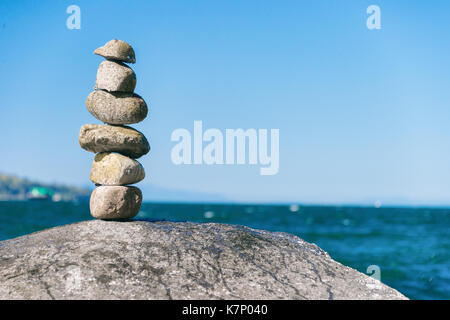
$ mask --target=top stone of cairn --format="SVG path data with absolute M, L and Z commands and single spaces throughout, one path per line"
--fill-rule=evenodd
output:
M 94 53 L 103 57 L 107 59 L 120 61 L 130 63 L 135 63 L 136 61 L 135 57 L 135 53 L 133 49 L 129 44 L 125 42 L 120 40 L 115 39 L 108 42 L 102 47 L 95 50 Z

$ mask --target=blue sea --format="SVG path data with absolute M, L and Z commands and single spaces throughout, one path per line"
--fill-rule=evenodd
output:
M 370 266 L 379 268 L 381 281 L 413 299 L 450 299 L 450 209 L 410 208 L 378 208 L 322 206 L 254 205 L 184 204 L 144 203 L 137 218 L 179 221 L 212 222 L 245 225 L 253 228 L 292 233 L 309 242 L 315 243 L 330 254 L 332 258 L 363 273 L 367 273 Z M 0 202 L 0 240 L 9 239 L 51 227 L 91 219 L 88 203 L 16 202 Z

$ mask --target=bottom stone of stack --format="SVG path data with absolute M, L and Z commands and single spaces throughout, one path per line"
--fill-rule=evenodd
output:
M 139 212 L 142 201 L 142 193 L 139 188 L 131 186 L 99 186 L 92 192 L 90 200 L 90 208 L 91 214 L 94 218 L 106 220 L 121 219 L 129 219 L 135 217 Z

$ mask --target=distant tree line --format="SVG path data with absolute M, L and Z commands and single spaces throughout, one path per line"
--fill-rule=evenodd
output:
M 40 195 L 41 195 L 49 200 L 58 201 L 88 201 L 91 192 L 92 191 L 86 188 L 82 188 L 60 185 L 46 184 L 35 182 L 25 178 L 21 178 L 14 176 L 0 174 L 0 201 L 20 201 L 32 199 Z

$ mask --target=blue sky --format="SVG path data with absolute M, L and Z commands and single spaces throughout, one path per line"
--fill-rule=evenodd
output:
M 2 0 L 0 4 L 0 131 L 0 172 L 46 181 L 89 186 L 89 171 L 94 155 L 81 149 L 78 144 L 78 130 L 84 123 L 100 123 L 85 109 L 85 99 L 94 87 L 97 68 L 103 59 L 93 54 L 93 50 L 114 38 L 130 42 L 136 51 L 137 63 L 133 66 L 138 78 L 136 92 L 145 98 L 150 107 L 149 118 L 134 127 L 146 134 L 152 147 L 150 154 L 140 160 L 147 172 L 147 178 L 140 186 L 198 193 L 211 193 L 232 201 L 370 204 L 377 200 L 387 204 L 450 205 L 450 199 L 450 40 L 450 3 L 446 1 L 299 1 L 24 1 Z M 280 129 L 280 170 L 276 176 L 259 176 L 259 166 L 176 166 L 170 161 L 171 133 L 178 128 L 193 130 L 193 120 L 202 120 L 204 128 Z M 66 8 L 73 3 L 81 8 L 81 30 L 66 29 Z M 381 30 L 368 30 L 366 8 L 374 3 L 381 8 Z M 148 194 L 143 193 L 147 200 L 156 200 L 161 193 Z M 176 200 L 184 200 L 181 192 Z

